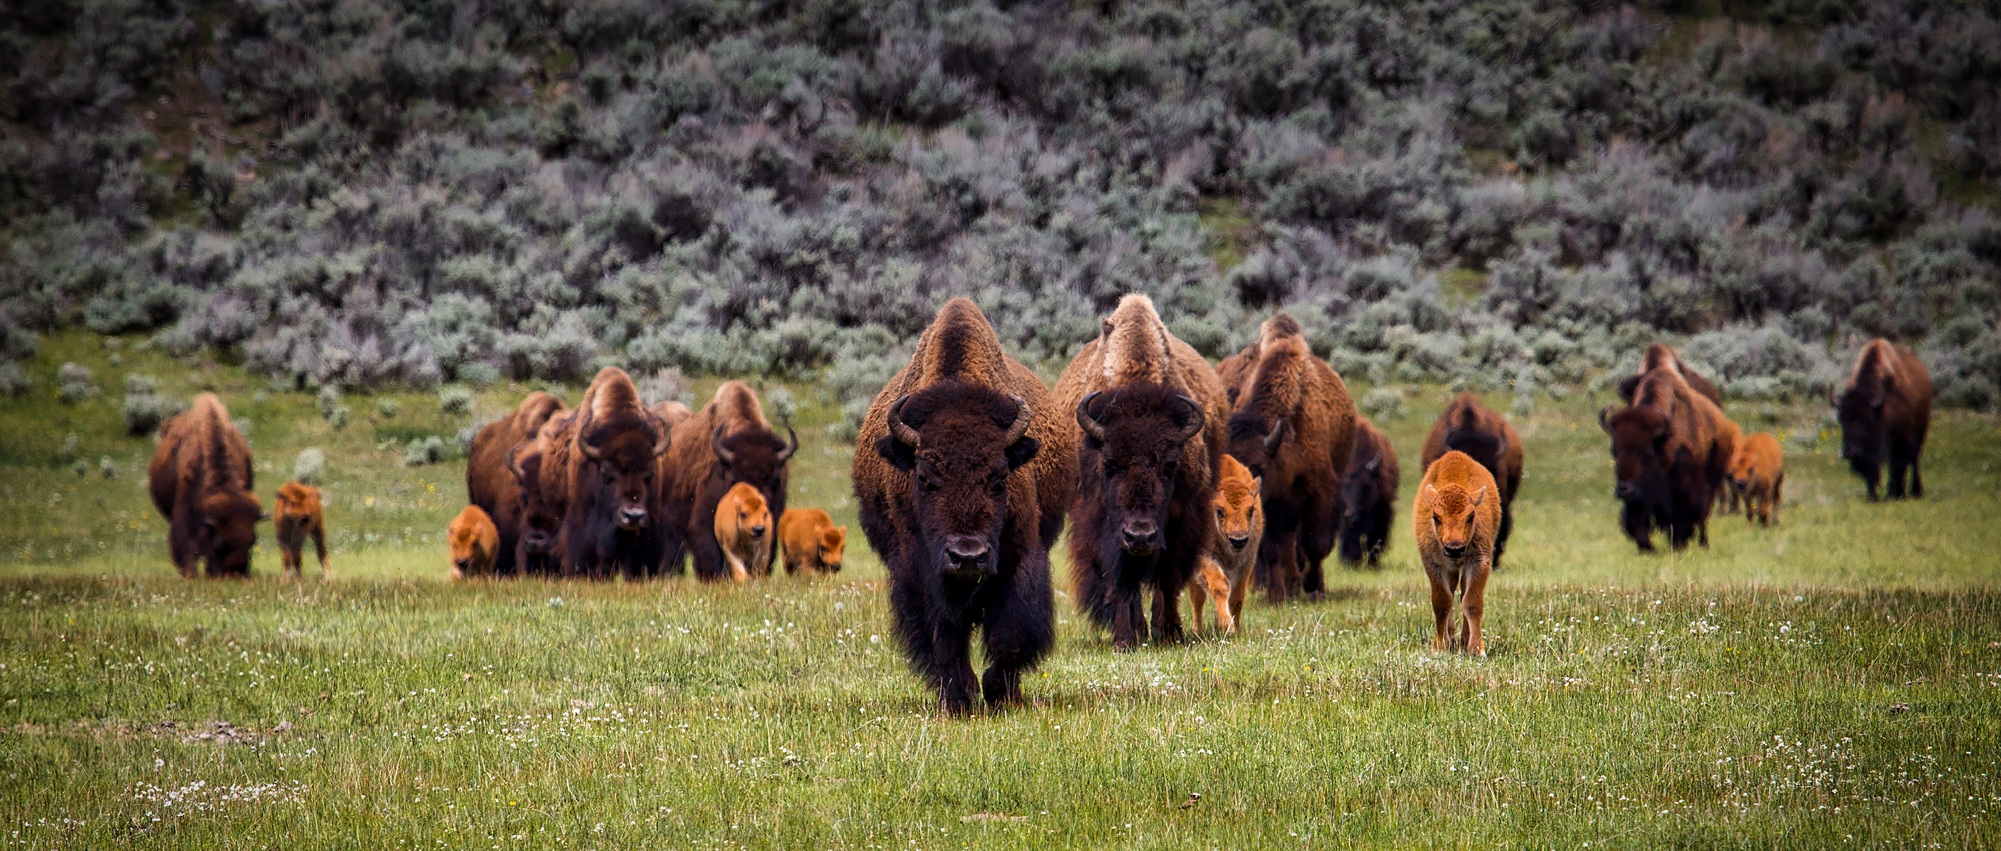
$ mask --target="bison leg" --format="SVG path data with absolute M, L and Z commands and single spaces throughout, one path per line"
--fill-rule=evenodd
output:
M 1160 583 L 1153 596 L 1152 636 L 1156 643 L 1180 642 L 1183 638 L 1183 624 L 1179 609 L 1179 589 L 1172 587 L 1170 583 Z
M 982 685 L 982 695 L 991 708 L 1022 703 L 1020 672 L 1034 666 L 1047 654 L 1055 639 L 1054 606 L 1046 555 L 1024 543 L 1030 550 L 1016 567 L 1004 593 L 988 606 L 982 624 L 986 658 L 989 662 Z
M 1452 617 L 1453 597 L 1451 590 L 1436 570 L 1427 570 L 1435 623 L 1434 639 L 1432 645 L 1434 651 L 1443 652 L 1451 650 L 1450 623 Z
M 1649 553 L 1655 550 L 1651 538 L 1651 521 L 1648 510 L 1643 504 L 1632 501 L 1622 502 L 1620 520 L 1622 529 L 1636 544 L 1640 552 Z
M 1912 498 L 1920 498 L 1924 497 L 1920 468 L 1920 461 L 1918 451 L 1914 449 L 1910 457 L 1910 494 Z
M 312 531 L 311 537 L 323 576 L 323 580 L 331 580 L 331 574 L 326 552 L 324 528 L 319 526 Z
M 970 625 L 954 621 L 938 623 L 932 644 L 934 653 L 932 668 L 936 671 L 941 712 L 952 715 L 963 714 L 970 710 L 974 696 L 978 691 L 979 683 L 970 663 Z
M 1776 522 L 1779 509 L 1782 503 L 1783 473 L 1774 478 L 1773 484 L 1767 497 L 1767 502 L 1765 507 L 1766 525 Z
M 1463 598 L 1465 625 L 1462 632 L 1461 645 L 1469 655 L 1486 656 L 1483 633 L 1484 603 L 1484 589 L 1490 574 L 1490 568 L 1485 564 L 1473 566 L 1471 575 L 1466 577 Z
M 1890 456 L 1887 489 L 1887 497 L 1892 500 L 1903 499 L 1906 495 L 1906 480 L 1907 462 L 1900 452 L 1893 450 Z
M 1497 571 L 1501 569 L 1502 559 L 1512 527 L 1512 514 L 1511 503 L 1504 501 L 1496 536 L 1492 561 L 1492 570 Z

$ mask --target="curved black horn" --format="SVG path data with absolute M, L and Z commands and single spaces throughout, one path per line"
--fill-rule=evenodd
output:
M 888 410 L 887 417 L 888 426 L 893 437 L 899 442 L 910 446 L 914 449 L 919 447 L 921 439 L 917 431 L 906 423 L 901 416 L 902 411 L 910 396 L 906 394 L 897 399 Z
M 736 460 L 735 453 L 728 449 L 723 442 L 723 427 L 719 425 L 712 433 L 711 444 L 712 450 L 720 461 L 726 465 L 733 465 Z
M 574 434 L 576 444 L 587 458 L 593 461 L 601 460 L 601 451 L 587 439 L 591 424 L 594 405 L 587 403 L 581 407 L 582 413 L 576 422 Z
M 1277 420 L 1263 442 L 1264 449 L 1267 455 L 1275 455 L 1283 440 L 1285 425 L 1285 420 Z
M 1201 405 L 1185 394 L 1177 398 L 1190 409 L 1191 415 L 1188 422 L 1176 436 L 1176 442 L 1186 442 L 1202 430 L 1206 423 L 1206 413 Z
M 1019 406 L 1015 419 L 1004 436 L 1002 446 L 1011 446 L 1025 435 L 1030 425 L 1031 419 L 1031 412 L 1030 408 L 1023 398 L 1014 394 L 1009 394 L 1008 398 L 1012 400 Z
M 777 463 L 783 464 L 796 453 L 800 444 L 795 431 L 789 420 L 785 423 L 788 433 L 788 444 L 775 455 Z
M 1086 435 L 1101 443 L 1105 441 L 1106 437 L 1104 427 L 1087 411 L 1093 401 L 1101 395 L 1103 391 L 1094 391 L 1082 399 L 1078 405 L 1075 413 L 1078 424 Z

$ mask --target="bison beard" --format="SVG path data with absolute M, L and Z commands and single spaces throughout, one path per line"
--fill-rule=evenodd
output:
M 1079 457 L 1080 489 L 1072 510 L 1072 561 L 1080 608 L 1096 623 L 1111 630 L 1115 649 L 1132 649 L 1149 624 L 1141 609 L 1145 589 L 1153 591 L 1152 637 L 1158 641 L 1178 641 L 1183 633 L 1177 597 L 1195 571 L 1213 533 L 1213 483 L 1205 470 L 1182 470 L 1183 445 L 1202 431 L 1206 418 L 1199 404 L 1176 390 L 1158 384 L 1138 383 L 1086 395 L 1074 413 L 1085 437 Z

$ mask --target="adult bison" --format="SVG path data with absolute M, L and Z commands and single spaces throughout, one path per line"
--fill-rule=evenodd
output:
M 1664 344 L 1656 343 L 1648 346 L 1644 353 L 1639 371 L 1618 382 L 1617 391 L 1622 401 L 1631 404 L 1637 387 L 1646 374 L 1656 369 L 1669 369 L 1678 373 L 1694 392 L 1720 407 L 1722 403 L 1719 391 L 1713 383 L 1686 366 L 1675 349 Z
M 1512 503 L 1519 488 L 1524 468 L 1524 449 L 1520 438 L 1504 416 L 1484 405 L 1471 392 L 1461 392 L 1443 411 L 1426 438 L 1421 451 L 1421 464 L 1426 469 L 1449 450 L 1463 452 L 1486 468 L 1498 483 L 1500 514 L 1493 556 L 1493 568 L 1499 571 L 1512 526 Z
M 1261 480 L 1266 526 L 1257 564 L 1257 582 L 1274 602 L 1302 592 L 1315 597 L 1323 591 L 1322 563 L 1334 547 L 1338 520 L 1336 513 L 1341 477 L 1353 450 L 1356 408 L 1339 374 L 1311 354 L 1296 321 L 1283 313 L 1264 322 L 1259 339 L 1240 355 L 1247 360 L 1255 356 L 1255 364 L 1242 371 L 1243 376 L 1227 429 L 1227 450 Z
M 170 557 L 181 575 L 193 579 L 204 561 L 208 577 L 249 575 L 251 550 L 256 542 L 255 523 L 267 518 L 255 494 L 252 458 L 247 442 L 233 424 L 224 404 L 212 393 L 199 394 L 190 409 L 172 418 L 164 425 L 149 467 L 149 490 L 157 510 L 168 520 Z
M 549 394 L 539 391 L 531 393 L 512 411 L 502 418 L 484 426 L 476 433 L 469 449 L 466 472 L 468 502 L 480 508 L 490 519 L 500 537 L 492 572 L 498 576 L 512 576 L 519 570 L 520 537 L 523 531 L 522 509 L 523 491 L 520 479 L 514 470 L 513 456 L 517 447 L 536 438 L 545 423 L 565 410 L 564 402 Z
M 714 533 L 716 506 L 730 487 L 746 482 L 760 491 L 774 517 L 782 516 L 786 501 L 787 463 L 799 447 L 796 432 L 787 424 L 788 439 L 779 439 L 766 419 L 755 391 L 741 382 L 729 381 L 720 386 L 709 403 L 673 427 L 674 445 L 665 462 L 672 473 L 663 480 L 667 522 L 676 532 L 664 557 L 669 572 L 680 573 L 683 548 L 690 554 L 697 578 L 712 582 L 730 575 Z
M 630 579 L 646 578 L 659 570 L 666 542 L 658 482 L 659 458 L 669 450 L 669 430 L 640 402 L 638 391 L 626 372 L 609 366 L 595 376 L 573 416 L 568 418 L 542 459 L 541 477 L 561 476 L 568 500 L 558 544 L 564 575 L 603 579 L 618 571 Z
M 519 488 L 518 531 L 514 560 L 518 574 L 557 576 L 562 572 L 562 558 L 556 546 L 568 508 L 568 482 L 553 463 L 544 460 L 554 454 L 556 442 L 566 439 L 576 411 L 567 411 L 548 418 L 532 439 L 515 447 L 508 455 L 509 471 Z
M 1649 372 L 1636 387 L 1632 404 L 1615 412 L 1610 405 L 1600 411 L 1599 422 L 1610 437 L 1616 477 L 1615 493 L 1622 503 L 1621 526 L 1642 552 L 1652 552 L 1651 530 L 1658 527 L 1667 530 L 1672 548 L 1682 550 L 1699 531 L 1706 545 L 1706 525 L 1716 488 L 1722 484 L 1734 446 L 1729 446 L 1722 413 L 1713 403 L 1690 388 L 1679 373 L 1666 367 Z
M 1354 448 L 1341 480 L 1340 499 L 1342 519 L 1339 541 L 1339 557 L 1348 564 L 1359 565 L 1366 561 L 1369 567 L 1379 567 L 1381 554 L 1388 542 L 1400 480 L 1400 468 L 1394 449 L 1387 437 L 1365 418 L 1358 418 Z
M 1059 411 L 1039 377 L 1005 353 L 986 318 L 972 302 L 959 297 L 945 304 L 917 343 L 909 363 L 876 395 L 861 428 L 851 472 L 864 533 L 887 567 L 894 627 L 911 665 L 938 692 L 940 708 L 951 714 L 968 711 L 977 691 L 991 707 L 1021 701 L 1020 675 L 1049 651 L 1055 637 L 1048 551 L 1059 533 L 1074 490 L 1076 451 L 1069 437 L 1070 412 Z M 974 627 L 982 629 L 988 666 L 981 680 L 970 664 L 970 637 Z
M 1080 610 L 1099 626 L 1111 630 L 1114 649 L 1132 649 L 1148 630 L 1142 598 L 1149 588 L 1153 594 L 1152 637 L 1158 641 L 1179 641 L 1183 629 L 1177 600 L 1210 544 L 1214 528 L 1213 505 L 1217 464 L 1222 456 L 1228 404 L 1222 384 L 1201 354 L 1169 332 L 1148 297 L 1128 294 L 1102 324 L 1100 336 L 1083 347 L 1060 378 L 1054 392 L 1057 410 L 1071 412 L 1067 439 L 1078 446 L 1078 494 L 1069 511 L 1072 572 Z
M 1878 500 L 1878 483 L 1884 463 L 1889 465 L 1888 498 L 1897 500 L 1906 496 L 1905 471 L 1909 469 L 1909 496 L 1923 497 L 1920 458 L 1929 427 L 1932 391 L 1929 373 L 1911 350 L 1878 337 L 1864 346 L 1841 393 L 1832 399 L 1843 431 L 1842 456 L 1865 482 L 1869 500 Z

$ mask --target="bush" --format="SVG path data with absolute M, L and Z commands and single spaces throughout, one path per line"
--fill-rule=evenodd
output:
M 377 415 L 384 419 L 395 419 L 400 413 L 400 405 L 396 400 L 388 398 L 379 398 L 376 403 Z
M 11 361 L 0 362 L 0 396 L 11 397 L 17 397 L 27 394 L 32 388 L 32 381 L 19 364 Z
M 68 361 L 58 368 L 58 398 L 64 405 L 73 405 L 90 398 L 101 395 L 101 390 L 92 383 L 92 371 L 86 367 Z
M 1376 387 L 1365 393 L 1360 401 L 1360 406 L 1364 414 L 1373 421 L 1379 423 L 1401 415 L 1404 411 L 1404 396 L 1402 391 L 1388 387 Z
M 159 396 L 156 391 L 157 381 L 149 376 L 130 374 L 126 380 L 126 394 L 121 409 L 127 434 L 132 437 L 152 434 L 167 420 L 180 413 L 185 408 L 179 400 Z
M 465 416 L 471 413 L 474 401 L 474 394 L 470 389 L 460 386 L 448 386 L 439 392 L 440 407 L 443 413 L 453 416 Z
M 450 445 L 440 436 L 432 435 L 425 437 L 411 439 L 407 447 L 404 462 L 406 466 L 420 466 L 444 461 L 450 456 L 449 449 Z
M 98 463 L 98 469 L 102 477 L 107 480 L 115 479 L 118 473 L 118 468 L 115 462 L 110 455 L 100 456 Z
M 301 451 L 297 456 L 292 467 L 292 478 L 302 483 L 316 486 L 323 483 L 326 470 L 326 460 L 324 452 L 315 446 Z

